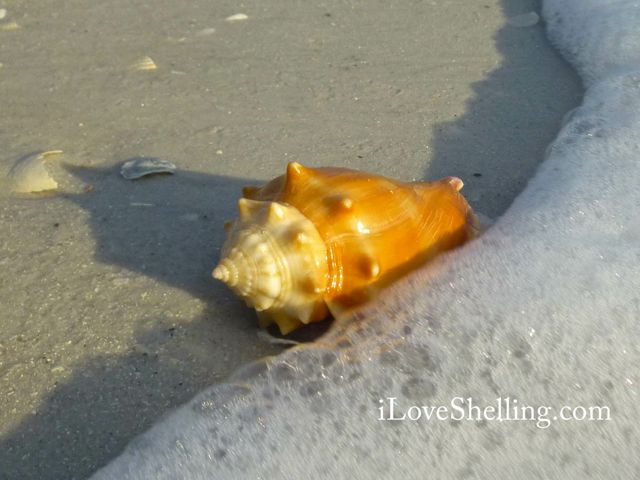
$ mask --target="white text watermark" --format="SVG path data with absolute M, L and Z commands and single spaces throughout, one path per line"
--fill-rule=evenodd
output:
M 378 420 L 383 421 L 477 421 L 496 421 L 500 422 L 525 421 L 534 422 L 536 427 L 542 429 L 548 428 L 554 421 L 609 421 L 611 417 L 610 408 L 606 406 L 570 406 L 566 405 L 556 409 L 550 406 L 539 405 L 535 406 L 525 404 L 512 397 L 499 397 L 495 399 L 495 403 L 480 405 L 475 403 L 472 397 L 455 396 L 451 399 L 449 404 L 435 405 L 403 405 L 399 402 L 397 397 L 388 397 L 379 400 L 378 415 Z

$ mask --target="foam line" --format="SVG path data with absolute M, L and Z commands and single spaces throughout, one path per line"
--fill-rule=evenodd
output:
M 587 90 L 583 105 L 569 115 L 541 168 L 507 213 L 481 238 L 391 289 L 375 306 L 362 311 L 324 342 L 314 347 L 297 348 L 271 360 L 247 366 L 226 384 L 208 389 L 132 443 L 120 457 L 96 474 L 94 479 L 245 478 L 285 479 L 314 478 L 563 478 L 632 478 L 640 473 L 639 439 L 640 237 L 640 2 L 617 0 L 547 0 L 543 11 L 552 40 L 582 74 Z M 388 397 L 397 397 L 398 407 L 450 405 L 455 397 L 470 398 L 477 405 L 492 405 L 499 396 L 504 409 L 508 398 L 533 407 L 551 406 L 546 427 L 535 421 L 448 420 L 380 421 L 378 408 L 383 398 L 383 415 L 389 415 Z M 563 405 L 574 407 L 608 406 L 610 421 L 553 421 Z

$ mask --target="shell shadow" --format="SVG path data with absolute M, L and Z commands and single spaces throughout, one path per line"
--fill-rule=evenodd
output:
M 264 183 L 253 179 L 222 176 L 179 170 L 174 175 L 156 174 L 131 181 L 123 179 L 116 168 L 91 168 L 66 165 L 65 169 L 76 179 L 85 184 L 95 186 L 93 192 L 67 196 L 70 200 L 89 213 L 95 248 L 95 258 L 102 263 L 119 266 L 152 278 L 167 285 L 182 289 L 214 307 L 214 300 L 225 299 L 225 309 L 231 309 L 235 321 L 248 328 L 256 329 L 256 315 L 224 285 L 211 277 L 211 271 L 219 259 L 220 250 L 225 239 L 224 222 L 237 217 L 237 201 L 244 186 Z M 301 342 L 309 342 L 324 334 L 330 325 L 328 320 L 291 333 L 287 338 Z M 270 328 L 269 333 L 276 337 L 281 337 L 277 328 Z
M 182 289 L 207 302 L 218 296 L 227 294 L 227 288 L 211 278 L 211 271 L 216 262 L 224 239 L 223 222 L 236 216 L 236 205 L 242 186 L 253 183 L 250 179 L 235 178 L 178 170 L 175 175 L 158 174 L 131 181 L 123 179 L 116 168 L 91 168 L 66 165 L 65 169 L 75 178 L 86 184 L 94 186 L 94 191 L 84 194 L 71 195 L 67 198 L 90 214 L 90 223 L 95 243 L 95 259 L 106 264 L 118 265 L 129 270 L 143 274 L 163 283 Z M 246 317 L 253 314 L 246 308 Z
M 256 348 L 256 315 L 223 285 L 210 277 L 224 239 L 223 222 L 236 216 L 236 202 L 244 185 L 254 183 L 250 180 L 183 171 L 171 175 L 149 176 L 130 182 L 119 175 L 119 168 L 93 168 L 62 165 L 78 182 L 93 187 L 90 192 L 63 196 L 87 212 L 95 245 L 94 258 L 99 262 L 142 274 L 168 286 L 181 289 L 202 300 L 205 305 L 201 314 L 173 327 L 167 327 L 174 321 L 161 318 L 154 319 L 153 327 L 136 325 L 131 347 L 121 354 L 88 355 L 68 379 L 60 382 L 42 401 L 37 411 L 27 417 L 9 434 L 0 438 L 0 478 L 85 478 L 119 452 L 134 437 L 148 428 L 162 415 L 193 397 L 198 391 L 225 378 L 229 372 L 224 370 L 254 361 L 257 356 L 278 354 L 284 346 L 262 343 Z M 219 332 L 221 322 L 234 331 L 235 348 L 225 348 L 229 339 Z M 222 366 L 219 355 L 212 355 L 211 351 L 222 348 L 225 356 Z

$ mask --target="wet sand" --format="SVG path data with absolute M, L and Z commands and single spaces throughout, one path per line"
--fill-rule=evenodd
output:
M 240 365 L 283 348 L 258 336 L 254 314 L 209 276 L 223 239 L 222 222 L 233 216 L 241 185 L 259 183 L 282 173 L 288 161 L 363 169 L 406 180 L 456 175 L 465 180 L 464 192 L 476 210 L 493 218 L 504 212 L 532 175 L 558 129 L 564 113 L 578 104 L 582 92 L 578 78 L 548 44 L 541 23 L 524 29 L 508 25 L 507 19 L 540 8 L 535 1 L 324 2 L 319 4 L 273 0 L 266 2 L 155 1 L 147 4 L 118 0 L 88 7 L 85 1 L 0 2 L 8 14 L 0 22 L 0 177 L 4 178 L 16 159 L 36 150 L 62 149 L 66 154 L 49 165 L 60 187 L 56 194 L 10 195 L 4 182 L 0 196 L 0 433 L 0 478 L 84 478 L 119 453 L 127 442 L 204 387 L 221 380 Z M 177 164 L 178 173 L 130 182 L 118 176 L 119 165 L 136 157 L 157 157 Z M 147 55 L 154 60 L 157 70 L 137 70 L 134 65 Z M 244 12 L 249 19 L 229 23 L 225 17 Z M 2 28 L 14 21 L 19 28 Z

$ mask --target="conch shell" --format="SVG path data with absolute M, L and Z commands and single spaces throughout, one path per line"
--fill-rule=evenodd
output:
M 275 322 L 284 335 L 305 324 L 320 320 L 367 301 L 381 288 L 442 252 L 463 244 L 477 233 L 477 220 L 460 191 L 463 185 L 459 178 L 448 177 L 438 181 L 405 183 L 370 174 L 342 168 L 309 168 L 296 163 L 289 163 L 286 174 L 276 178 L 262 187 L 245 187 L 239 203 L 239 219 L 225 225 L 228 235 L 222 250 L 221 260 L 212 275 L 224 282 L 258 312 L 260 326 L 265 327 Z

